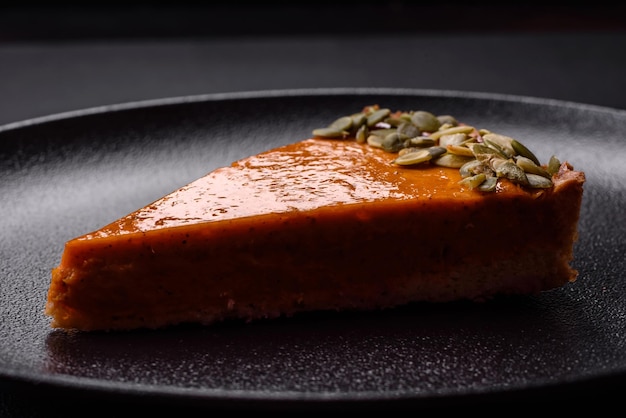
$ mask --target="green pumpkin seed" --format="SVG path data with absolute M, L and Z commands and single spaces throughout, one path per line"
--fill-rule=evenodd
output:
M 356 132 L 367 123 L 367 118 L 365 114 L 361 113 L 358 113 L 351 115 L 352 123 L 351 131 Z
M 345 116 L 337 119 L 328 126 L 327 128 L 336 130 L 337 131 L 348 131 L 352 128 L 353 122 L 353 118 L 349 116 Z
M 484 182 L 477 187 L 477 189 L 483 192 L 492 192 L 496 190 L 497 184 L 497 177 L 489 176 L 488 176 Z
M 409 146 L 424 147 L 429 147 L 433 146 L 437 144 L 437 141 L 429 137 L 419 136 L 418 137 L 410 138 L 408 141 Z
M 313 135 L 317 137 L 324 138 L 343 138 L 348 137 L 349 133 L 348 131 L 333 129 L 335 128 L 319 128 L 314 130 L 313 131 Z
M 398 151 L 398 156 L 401 156 L 408 153 L 420 151 L 424 149 L 425 148 L 407 146 L 409 147 L 402 148 L 402 149 Z
M 433 146 L 433 147 L 426 148 L 433 157 L 434 158 L 440 157 L 441 156 L 447 152 L 445 148 L 437 146 Z
M 474 155 L 472 150 L 467 147 L 462 145 L 448 144 L 446 147 L 447 151 L 453 154 L 460 155 L 460 156 L 473 157 Z
M 355 134 L 355 138 L 358 143 L 365 143 L 369 134 L 369 130 L 366 124 L 362 124 Z
M 421 149 L 411 152 L 407 152 L 400 155 L 395 159 L 393 161 L 394 164 L 406 166 L 415 165 L 423 163 L 429 161 L 433 158 L 432 154 L 430 153 L 428 149 Z
M 401 112 L 400 116 L 399 117 L 405 121 L 407 122 L 411 122 L 411 114 L 408 112 Z
M 440 126 L 444 124 L 450 126 L 448 127 L 458 126 L 458 122 L 456 118 L 450 115 L 439 115 L 436 117 L 440 124 Z
M 429 136 L 433 139 L 438 140 L 441 136 L 450 134 L 463 133 L 468 134 L 474 130 L 474 128 L 470 126 L 461 125 L 463 126 L 458 126 L 450 127 L 446 129 L 441 129 L 437 131 L 430 134 Z
M 448 145 L 459 145 L 463 143 L 467 140 L 467 133 L 455 133 L 453 134 L 449 134 L 443 135 L 439 137 L 439 146 L 445 147 Z
M 477 174 L 482 171 L 483 164 L 479 161 L 475 159 L 471 159 L 459 168 L 459 172 L 462 178 L 465 178 Z
M 489 160 L 488 163 L 491 169 L 497 172 L 503 165 L 510 163 L 511 162 L 507 159 L 499 157 L 494 157 Z
M 556 174 L 559 171 L 561 164 L 560 160 L 555 156 L 553 154 L 550 159 L 547 167 L 547 171 L 552 175 Z
M 372 127 L 378 123 L 381 122 L 390 115 L 391 112 L 390 109 L 382 108 L 384 109 L 379 109 L 375 111 L 367 116 L 367 126 Z
M 421 133 L 421 131 L 416 126 L 409 122 L 404 121 L 404 122 L 400 124 L 397 128 L 397 131 L 402 134 L 406 135 L 411 138 L 414 137 L 418 137 Z
M 514 162 L 507 160 L 503 163 L 496 166 L 498 167 L 493 167 L 497 177 L 504 177 L 518 184 L 527 185 L 528 181 L 526 173 L 518 166 Z
M 398 131 L 394 128 L 379 128 L 377 129 L 370 129 L 370 133 L 377 136 L 384 137 L 392 133 L 394 133 Z
M 405 123 L 406 123 L 406 121 L 398 116 L 394 115 L 386 118 L 382 121 L 392 127 L 397 128 L 401 125 Z
M 459 183 L 472 189 L 476 188 L 482 184 L 486 179 L 486 175 L 482 173 L 468 177 L 464 178 L 463 179 L 459 181 Z
M 539 175 L 548 178 L 552 178 L 548 171 L 541 167 L 537 165 L 530 159 L 522 155 L 515 156 L 515 163 L 527 173 Z
M 538 159 L 528 148 L 518 141 L 514 139 L 513 139 L 511 143 L 512 147 L 516 152 L 516 153 L 529 159 L 533 161 L 537 166 L 541 165 Z
M 528 185 L 533 188 L 550 188 L 553 186 L 553 182 L 550 179 L 543 176 L 529 173 L 527 173 L 526 176 L 528 181 Z
M 385 138 L 375 134 L 371 134 L 367 137 L 366 141 L 368 145 L 373 147 L 376 148 L 383 148 L 382 141 Z
M 511 157 L 505 150 L 496 143 L 493 142 L 487 139 L 483 139 L 483 143 L 488 147 L 492 149 L 502 158 L 507 159 Z
M 411 120 L 414 125 L 423 132 L 434 132 L 438 130 L 441 125 L 441 123 L 434 114 L 429 112 L 420 110 L 413 113 L 411 117 Z
M 433 160 L 433 163 L 439 166 L 454 168 L 459 168 L 472 159 L 471 157 L 467 157 L 453 154 L 446 152 L 439 157 Z
M 381 142 L 381 148 L 389 152 L 397 152 L 404 147 L 405 142 L 409 137 L 398 132 L 394 132 L 385 136 Z
M 482 162 L 489 163 L 490 160 L 494 158 L 503 158 L 503 155 L 495 149 L 486 145 L 479 143 L 474 143 L 466 145 L 470 148 L 476 159 Z
M 497 149 L 507 158 L 513 157 L 516 153 L 512 145 L 513 138 L 503 135 L 491 133 L 486 134 L 482 136 L 484 143 L 488 144 L 488 145 Z

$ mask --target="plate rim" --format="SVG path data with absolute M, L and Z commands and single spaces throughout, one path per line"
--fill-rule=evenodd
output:
M 264 404 L 271 403 L 292 402 L 312 404 L 323 403 L 346 403 L 404 401 L 424 402 L 439 399 L 459 400 L 468 397 L 513 395 L 529 391 L 561 388 L 565 386 L 585 385 L 615 379 L 626 379 L 626 363 L 620 367 L 607 370 L 595 370 L 584 375 L 570 376 L 554 381 L 545 378 L 521 382 L 503 387 L 480 387 L 446 388 L 433 392 L 413 392 L 409 390 L 379 391 L 317 392 L 234 390 L 214 388 L 190 388 L 115 381 L 111 382 L 91 377 L 47 374 L 41 375 L 35 371 L 0 363 L 0 387 L 7 383 L 26 384 L 65 390 L 85 390 L 94 394 L 140 397 L 159 396 L 175 402 L 228 403 L 235 401 L 243 401 Z M 266 99 L 326 96 L 356 96 L 369 95 L 442 98 L 447 99 L 467 99 L 483 101 L 495 101 L 557 107 L 611 114 L 626 118 L 626 109 L 542 97 L 475 91 L 406 88 L 368 87 L 334 87 L 328 88 L 277 89 L 183 95 L 116 103 L 55 113 L 0 125 L 0 136 L 4 133 L 47 123 L 115 112 L 173 105 L 231 100 Z
M 360 95 L 416 96 L 500 101 L 505 102 L 564 107 L 606 113 L 616 113 L 626 117 L 626 109 L 566 100 L 535 96 L 465 90 L 440 89 L 399 88 L 377 87 L 330 87 L 328 88 L 308 88 L 252 90 L 216 93 L 202 93 L 187 95 L 180 95 L 133 101 L 126 101 L 65 111 L 11 122 L 0 125 L 0 135 L 4 132 L 55 121 L 66 120 L 84 116 L 102 114 L 120 111 L 181 104 L 243 99 L 255 99 L 289 97 L 309 97 L 331 95 L 343 96 Z

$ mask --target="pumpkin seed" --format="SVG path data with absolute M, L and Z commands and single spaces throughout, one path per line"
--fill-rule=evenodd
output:
M 528 181 L 528 185 L 533 188 L 549 188 L 553 186 L 553 182 L 550 179 L 543 176 L 529 173 L 527 173 L 526 176 Z
M 313 131 L 313 135 L 317 137 L 326 138 L 344 138 L 348 136 L 350 132 L 343 130 L 339 130 L 332 128 L 319 128 L 314 130 Z
M 381 142 L 381 148 L 389 152 L 397 152 L 401 149 L 404 148 L 404 144 L 407 139 L 410 139 L 405 135 L 397 132 L 393 132 L 385 136 Z
M 353 125 L 353 118 L 350 116 L 345 116 L 337 119 L 325 128 L 321 128 L 313 130 L 313 135 L 318 137 L 325 138 L 345 138 L 350 135 L 350 131 Z
M 446 152 L 434 160 L 433 159 L 433 163 L 439 166 L 449 167 L 454 168 L 459 168 L 472 159 L 471 157 L 467 157 L 454 154 Z
M 433 158 L 432 154 L 429 151 L 429 149 L 419 149 L 419 150 L 411 152 L 404 153 L 393 160 L 394 164 L 406 166 L 410 165 L 414 165 L 429 161 Z
M 491 169 L 495 171 L 496 173 L 504 164 L 508 164 L 509 160 L 499 157 L 494 157 L 489 160 L 488 163 Z
M 504 177 L 516 183 L 524 185 L 528 185 L 528 181 L 526 173 L 518 166 L 514 162 L 507 160 L 500 164 L 494 168 L 497 177 Z
M 365 114 L 361 113 L 359 113 L 351 115 L 352 123 L 352 131 L 355 132 L 361 127 L 366 124 L 367 120 L 367 118 Z
M 507 159 L 511 157 L 513 155 L 509 155 L 501 146 L 496 143 L 489 140 L 490 139 L 483 138 L 483 144 L 492 149 L 501 157 L 505 159 Z
M 516 152 L 516 153 L 529 159 L 533 161 L 537 166 L 541 165 L 538 159 L 528 148 L 518 141 L 514 139 L 513 139 L 511 143 L 512 147 Z
M 421 136 L 417 136 L 419 137 L 410 138 L 408 141 L 409 146 L 424 147 L 429 147 L 433 146 L 437 144 L 437 141 L 429 137 Z
M 420 151 L 424 149 L 425 148 L 407 146 L 409 147 L 402 148 L 402 149 L 398 151 L 398 155 L 401 156 L 407 153 Z
M 402 165 L 413 165 L 432 160 L 441 156 L 446 152 L 445 148 L 435 146 L 427 148 L 417 148 L 411 151 L 403 152 L 393 161 L 395 164 Z
M 378 148 L 383 148 L 382 143 L 384 137 L 374 134 L 370 134 L 367 138 L 366 140 L 367 144 L 373 147 Z
M 376 110 L 367 116 L 367 124 L 370 128 L 371 127 L 382 121 L 388 116 L 392 113 L 391 112 L 390 109 L 384 108 Z
M 366 124 L 362 124 L 357 131 L 355 135 L 355 138 L 357 142 L 361 143 L 365 143 L 369 134 L 369 130 Z
M 447 151 L 453 154 L 469 157 L 473 157 L 474 155 L 472 151 L 472 150 L 467 147 L 462 145 L 448 144 L 446 147 Z
M 398 127 L 403 124 L 407 121 L 403 119 L 397 115 L 395 115 L 386 118 L 382 121 L 392 127 L 398 128 Z
M 553 187 L 552 176 L 560 170 L 561 162 L 556 156 L 552 156 L 547 165 L 543 166 L 532 152 L 518 140 L 483 128 L 478 129 L 469 125 L 462 125 L 451 115 L 436 115 L 423 110 L 391 113 L 390 109 L 376 105 L 364 106 L 363 111 L 338 118 L 326 127 L 313 130 L 313 135 L 319 138 L 338 139 L 353 138 L 358 142 L 399 155 L 391 162 L 398 165 L 413 165 L 428 162 L 440 166 L 458 168 L 461 179 L 459 183 L 473 189 L 485 192 L 491 192 L 497 189 L 498 179 L 505 178 L 524 187 L 539 188 Z
M 455 133 L 451 134 L 447 134 L 440 136 L 439 141 L 439 145 L 443 147 L 445 147 L 450 144 L 455 145 L 459 145 L 463 143 L 467 140 L 467 136 L 466 133 Z
M 503 155 L 495 149 L 486 145 L 479 143 L 471 143 L 473 144 L 468 144 L 468 148 L 470 148 L 476 159 L 482 162 L 489 163 L 490 160 L 494 158 L 503 158 Z
M 482 173 L 468 177 L 464 178 L 463 179 L 459 181 L 459 183 L 468 187 L 471 189 L 473 189 L 481 185 L 486 179 L 486 175 Z
M 336 130 L 337 131 L 348 131 L 352 128 L 353 122 L 353 118 L 349 116 L 345 116 L 337 119 L 328 126 L 327 128 Z
M 497 148 L 507 158 L 513 157 L 516 153 L 512 145 L 513 138 L 503 135 L 492 133 L 486 133 L 488 134 L 482 135 L 483 141 L 490 146 Z
M 497 184 L 497 177 L 489 176 L 487 176 L 486 180 L 476 188 L 479 190 L 485 192 L 492 192 L 496 190 Z
M 394 128 L 380 128 L 376 129 L 370 129 L 371 134 L 379 136 L 384 137 L 392 133 L 396 132 L 398 131 Z
M 399 117 L 405 121 L 407 122 L 411 122 L 411 114 L 408 112 L 401 112 Z
M 521 155 L 517 155 L 515 159 L 516 164 L 521 168 L 527 173 L 539 175 L 547 178 L 551 178 L 551 175 L 543 168 L 534 163 L 531 159 Z
M 483 165 L 481 162 L 475 159 L 471 159 L 459 168 L 459 172 L 462 178 L 468 177 L 479 173 Z
M 559 171 L 561 164 L 560 160 L 555 156 L 553 154 L 550 159 L 548 164 L 547 171 L 552 175 L 556 174 Z
M 440 125 L 444 125 L 445 124 L 449 126 L 450 127 L 454 126 L 458 126 L 459 124 L 456 118 L 450 115 L 438 115 L 437 118 L 440 123 Z
M 428 135 L 433 139 L 438 140 L 441 136 L 449 134 L 464 133 L 468 134 L 474 130 L 474 128 L 470 126 L 463 125 L 459 126 L 455 126 L 444 129 L 439 130 Z
M 431 154 L 433 157 L 434 158 L 440 157 L 440 156 L 444 155 L 447 151 L 445 148 L 438 146 L 428 147 L 427 149 Z
M 397 128 L 397 131 L 402 134 L 406 135 L 410 138 L 420 136 L 421 132 L 418 127 L 413 124 L 410 122 L 403 121 Z
M 438 130 L 441 125 L 441 123 L 434 114 L 426 111 L 421 110 L 413 113 L 411 117 L 411 120 L 414 125 L 423 132 L 433 132 Z

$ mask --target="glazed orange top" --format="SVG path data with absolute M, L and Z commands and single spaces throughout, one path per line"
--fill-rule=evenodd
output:
M 115 235 L 150 231 L 193 224 L 237 219 L 262 215 L 314 210 L 322 207 L 348 205 L 370 202 L 404 202 L 418 200 L 449 202 L 462 199 L 468 201 L 483 199 L 485 194 L 459 185 L 459 169 L 442 167 L 427 164 L 411 168 L 396 166 L 390 163 L 396 155 L 354 141 L 319 139 L 307 139 L 240 160 L 227 167 L 220 168 L 139 210 L 79 239 L 103 238 Z M 533 193 L 507 182 L 502 182 L 495 194 L 526 195 Z

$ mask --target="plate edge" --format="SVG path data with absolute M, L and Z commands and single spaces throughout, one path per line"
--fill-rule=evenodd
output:
M 8 123 L 0 125 L 0 133 L 40 124 L 91 115 L 143 108 L 210 101 L 289 97 L 306 97 L 330 95 L 344 96 L 351 95 L 384 95 L 440 97 L 466 99 L 488 100 L 574 108 L 581 110 L 605 113 L 613 113 L 626 117 L 626 110 L 605 106 L 541 97 L 489 92 L 454 90 L 374 87 L 336 87 L 329 88 L 273 89 L 215 93 L 203 93 L 115 103 L 61 112 Z

